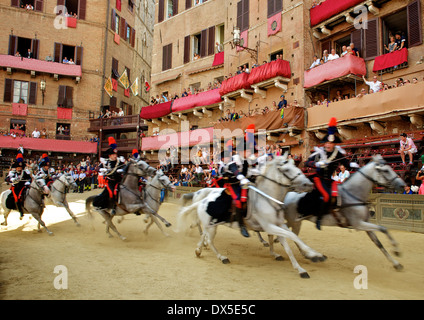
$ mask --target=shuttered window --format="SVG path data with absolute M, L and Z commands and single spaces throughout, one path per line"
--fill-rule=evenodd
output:
M 57 103 L 58 107 L 71 108 L 73 107 L 73 87 L 67 86 L 62 86 L 64 85 L 60 86 L 59 85 L 59 89 L 58 102 Z
M 35 105 L 37 100 L 37 82 L 30 82 L 29 89 L 29 95 L 28 104 L 30 104 Z
M 4 95 L 3 100 L 3 101 L 8 103 L 12 102 L 13 83 L 13 80 L 11 79 L 5 79 Z
M 191 8 L 192 6 L 192 1 L 194 0 L 186 0 L 186 5 L 185 6 L 186 10 Z
M 268 0 L 268 18 L 282 11 L 283 5 L 282 0 Z
M 249 0 L 242 0 L 237 3 L 237 25 L 241 30 L 242 31 L 249 29 Z
M 9 45 L 8 54 L 11 55 L 15 55 L 17 48 L 18 41 L 18 37 L 17 36 L 9 35 Z
M 407 9 L 408 31 L 408 47 L 420 45 L 423 43 L 422 38 L 422 31 L 421 14 L 422 14 L 420 2 L 421 1 L 417 0 L 407 5 Z
M 364 45 L 365 43 L 364 52 L 364 59 L 369 60 L 374 58 L 378 56 L 379 54 L 379 29 L 378 18 L 374 18 L 376 19 L 369 20 L 367 24 L 368 24 L 368 28 L 364 31 L 365 36 L 364 37 Z
M 163 47 L 163 56 L 162 67 L 162 71 L 164 71 L 172 68 L 172 44 L 170 44 Z
M 213 55 L 215 52 L 215 26 L 211 27 L 210 27 L 208 31 L 208 50 L 207 54 L 209 55 Z
M 191 43 L 190 39 L 191 39 L 190 35 L 189 35 L 184 38 L 184 64 L 190 62 L 190 43 Z
M 206 29 L 204 30 L 202 30 L 201 35 L 200 55 L 200 57 L 204 57 L 207 56 L 207 40 L 208 30 Z
M 83 20 L 87 19 L 86 18 L 86 0 L 79 0 L 78 17 L 78 19 Z
M 363 29 L 361 28 L 359 29 L 355 29 L 351 34 L 351 43 L 353 43 L 355 48 L 358 50 L 360 58 L 361 56 L 362 58 L 363 38 Z
M 164 20 L 165 8 L 165 0 L 159 0 L 158 7 L 158 21 L 159 23 L 163 21 Z

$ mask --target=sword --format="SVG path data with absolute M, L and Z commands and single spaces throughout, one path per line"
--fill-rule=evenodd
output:
M 249 185 L 248 188 L 252 190 L 266 198 L 282 206 L 284 206 L 284 203 L 270 196 L 253 186 Z

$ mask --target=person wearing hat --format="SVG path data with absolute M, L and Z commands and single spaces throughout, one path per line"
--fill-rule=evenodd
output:
M 305 166 L 316 169 L 316 171 L 312 178 L 315 187 L 311 194 L 314 204 L 319 205 L 319 209 L 317 212 L 316 228 L 321 231 L 321 218 L 329 211 L 331 204 L 331 193 L 333 180 L 332 179 L 333 172 L 337 170 L 340 165 L 343 165 L 347 168 L 352 167 L 359 168 L 358 164 L 349 162 L 346 156 L 346 151 L 335 144 L 342 142 L 340 138 L 336 136 L 337 126 L 337 121 L 335 118 L 331 118 L 328 128 L 328 133 L 324 139 L 324 147 L 319 148 L 315 147 L 315 152 L 309 157 L 305 163 Z
M 108 158 L 101 158 L 100 172 L 102 172 L 104 181 L 105 187 L 104 191 L 93 201 L 93 205 L 102 209 L 111 209 L 111 214 L 115 216 L 116 210 L 116 205 L 118 189 L 118 185 L 122 179 L 122 174 L 124 171 L 123 167 L 125 166 L 125 158 L 121 156 L 118 158 L 118 153 L 116 141 L 113 137 L 109 137 L 108 141 L 109 143 L 109 149 L 104 153 Z
M 40 159 L 38 166 L 39 168 L 36 174 L 35 173 L 35 177 L 36 181 L 41 179 L 45 181 L 45 185 L 43 188 L 45 194 L 48 195 L 50 194 L 50 191 L 48 187 L 48 183 L 52 181 L 53 181 L 50 175 L 50 170 L 49 172 L 50 164 L 50 160 L 47 154 L 45 152 Z
M 15 210 L 17 209 L 20 213 L 21 220 L 22 219 L 24 212 L 23 212 L 24 192 L 25 187 L 31 185 L 31 175 L 29 170 L 25 169 L 25 165 L 24 160 L 22 154 L 18 154 L 15 161 L 11 167 L 12 169 L 7 176 L 6 181 L 12 184 L 11 189 L 10 187 L 11 192 L 6 200 L 6 207 L 9 209 Z
M 422 168 L 418 171 L 416 176 L 416 180 L 420 180 L 421 181 L 421 185 L 419 189 L 418 194 L 423 195 L 424 195 L 424 155 L 422 155 L 421 158 Z

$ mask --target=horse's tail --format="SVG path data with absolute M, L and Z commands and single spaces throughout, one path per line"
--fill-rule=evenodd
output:
M 87 216 L 91 219 L 93 219 L 93 215 L 91 209 L 93 202 L 96 197 L 97 196 L 92 196 L 86 199 L 86 212 Z
M 188 206 L 183 206 L 180 211 L 177 215 L 177 225 L 175 231 L 177 232 L 181 232 L 186 230 L 191 226 L 193 221 L 196 221 L 196 225 L 197 223 L 197 212 L 198 206 L 200 203 L 200 201 L 193 203 Z
M 184 194 L 181 198 L 181 203 L 182 207 L 186 207 L 186 206 L 191 204 L 192 201 L 195 194 L 196 193 L 187 193 L 189 194 Z

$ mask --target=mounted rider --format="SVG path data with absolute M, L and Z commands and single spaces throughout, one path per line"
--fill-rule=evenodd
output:
M 11 189 L 10 187 L 11 192 L 6 200 L 6 205 L 8 209 L 16 209 L 20 212 L 20 216 L 22 220 L 24 214 L 23 209 L 23 205 L 26 187 L 30 185 L 32 179 L 30 171 L 25 168 L 25 164 L 24 161 L 23 156 L 20 152 L 16 157 L 16 161 L 11 166 L 12 169 L 7 176 L 6 181 L 12 184 Z
M 48 196 L 50 193 L 49 185 L 53 182 L 53 180 L 50 174 L 50 169 L 49 171 L 50 165 L 50 160 L 47 154 L 45 152 L 40 159 L 39 163 L 38 164 L 38 170 L 35 175 L 35 179 L 36 181 L 40 180 L 44 180 L 45 184 L 44 188 L 43 186 L 44 193 Z
M 104 153 L 108 158 L 101 158 L 100 172 L 102 172 L 104 177 L 105 187 L 104 191 L 94 200 L 93 205 L 102 209 L 112 209 L 110 214 L 114 215 L 116 212 L 116 204 L 118 197 L 118 186 L 122 179 L 122 175 L 124 171 L 125 162 L 125 158 L 121 156 L 118 158 L 118 153 L 116 141 L 112 136 L 108 138 L 109 145 L 109 149 Z
M 316 171 L 312 178 L 315 187 L 311 194 L 315 206 L 319 202 L 319 209 L 317 215 L 316 226 L 318 230 L 321 230 L 321 218 L 328 213 L 332 203 L 332 197 L 333 181 L 331 177 L 334 171 L 342 164 L 347 168 L 351 167 L 358 168 L 358 164 L 349 162 L 346 155 L 346 151 L 336 144 L 342 142 L 340 138 L 336 136 L 337 126 L 337 118 L 331 118 L 328 127 L 328 133 L 324 139 L 324 147 L 315 147 L 315 152 L 309 157 L 305 163 L 305 166 L 315 168 Z

